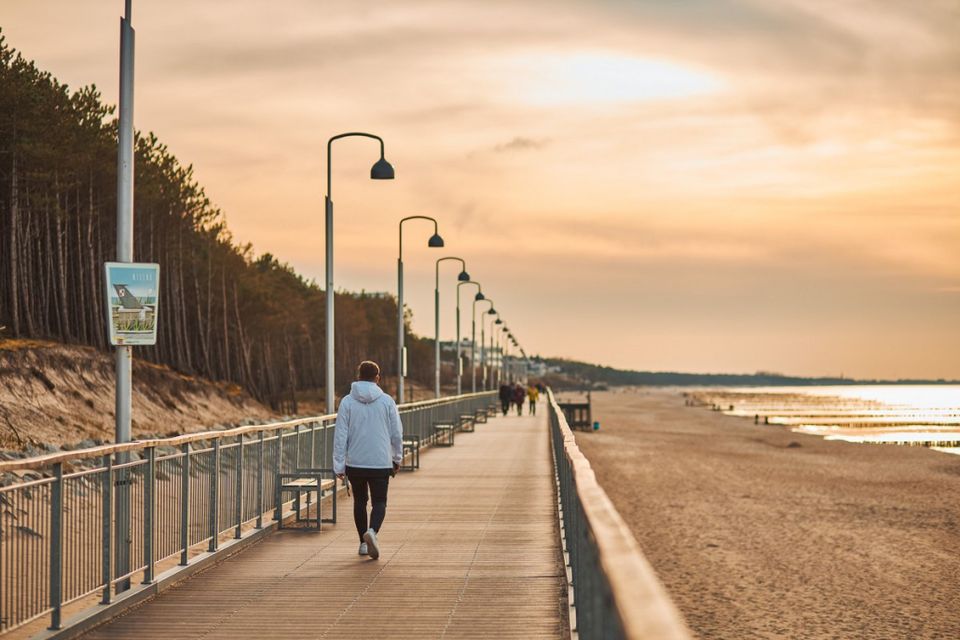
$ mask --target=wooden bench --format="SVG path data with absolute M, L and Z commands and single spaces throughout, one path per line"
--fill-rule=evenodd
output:
M 447 422 L 439 422 L 433 424 L 434 434 L 434 445 L 440 447 L 449 447 L 454 446 L 454 437 L 457 426 L 456 424 Z
M 409 462 L 401 462 L 401 470 L 412 471 L 420 468 L 420 436 L 413 434 L 403 436 L 403 453 L 404 461 L 409 457 Z
M 305 468 L 286 473 L 277 473 L 276 492 L 276 503 L 278 511 L 283 503 L 283 494 L 288 493 L 294 493 L 293 507 L 297 522 L 315 523 L 318 531 L 321 527 L 321 523 L 337 524 L 337 502 L 336 479 L 332 469 Z M 324 492 L 332 492 L 332 518 L 322 518 L 321 503 Z M 309 513 L 312 494 L 316 494 L 316 517 L 310 517 Z M 301 498 L 302 494 L 306 494 L 306 517 L 302 512 Z M 278 529 L 283 527 L 283 518 L 278 514 Z
M 490 403 L 487 407 L 486 412 L 489 417 L 495 417 L 501 410 L 501 406 L 497 400 Z
M 474 419 L 476 423 L 483 424 L 487 422 L 487 409 L 477 409 L 474 414 Z
M 458 422 L 458 430 L 465 432 L 475 432 L 475 414 L 460 414 Z

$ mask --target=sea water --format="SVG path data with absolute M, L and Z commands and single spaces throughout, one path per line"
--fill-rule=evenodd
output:
M 842 385 L 826 386 L 727 388 L 701 391 L 692 396 L 730 415 L 753 417 L 759 422 L 787 426 L 796 432 L 818 435 L 826 438 L 855 442 L 926 446 L 948 453 L 960 454 L 960 385 Z

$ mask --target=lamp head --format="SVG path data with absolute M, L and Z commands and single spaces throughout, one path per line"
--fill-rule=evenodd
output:
M 371 167 L 370 178 L 376 180 L 390 180 L 395 178 L 394 169 L 391 164 L 382 157 Z
M 503 321 L 499 318 L 498 317 L 494 324 L 503 324 Z
M 481 301 L 485 299 L 485 297 L 483 293 L 478 291 L 476 295 L 475 296 L 475 301 Z
M 488 310 L 487 314 L 492 315 L 496 315 L 497 313 L 495 309 L 491 306 L 492 307 Z
M 442 238 L 438 233 L 434 233 L 428 241 L 428 247 L 435 248 L 440 248 L 444 247 L 444 242 Z
M 470 277 L 468 273 L 464 270 L 462 270 L 458 276 L 458 280 L 462 282 L 465 282 L 470 281 Z

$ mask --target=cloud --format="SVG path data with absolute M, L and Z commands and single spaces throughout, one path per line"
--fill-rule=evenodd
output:
M 542 149 L 550 143 L 550 139 L 540 138 L 541 139 L 520 136 L 516 136 L 507 142 L 496 145 L 493 149 L 497 153 L 517 151 L 534 150 Z

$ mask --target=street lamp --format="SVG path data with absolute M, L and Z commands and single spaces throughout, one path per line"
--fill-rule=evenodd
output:
M 398 379 L 397 403 L 404 404 L 404 377 L 406 373 L 406 364 L 404 340 L 405 332 L 403 297 L 403 282 L 402 235 L 403 223 L 412 220 L 428 220 L 433 222 L 434 232 L 428 241 L 428 248 L 441 248 L 445 245 L 442 238 L 438 233 L 438 227 L 436 219 L 428 216 L 417 215 L 402 218 L 399 223 L 398 286 L 398 361 L 397 365 Z
M 440 375 L 441 371 L 440 362 L 440 336 L 439 303 L 439 267 L 441 262 L 448 260 L 453 260 L 461 262 L 461 270 L 457 278 L 459 283 L 470 282 L 470 277 L 465 268 L 465 261 L 461 258 L 453 256 L 436 259 L 435 278 L 435 397 L 440 399 Z
M 512 383 L 512 372 L 508 358 L 509 341 L 506 336 L 503 336 L 504 340 L 504 363 L 506 370 L 506 377 L 508 382 Z M 505 324 L 502 329 L 503 334 L 508 334 L 509 330 Z
M 502 349 L 500 345 L 500 332 L 492 330 L 496 337 L 496 346 L 494 352 L 495 362 L 494 370 L 496 375 L 491 388 L 497 387 L 501 384 L 502 374 Z M 498 316 L 495 322 L 496 325 L 502 325 L 504 321 Z
M 493 310 L 493 299 L 482 297 L 473 301 L 472 318 L 472 333 L 471 340 L 472 344 L 471 357 L 471 365 L 472 391 L 476 393 L 476 366 L 474 358 L 476 343 L 476 306 L 477 302 L 489 302 Z M 483 333 L 484 325 L 481 317 L 481 353 L 480 360 L 483 361 L 484 357 L 483 348 Z
M 490 349 L 485 351 L 482 357 L 483 387 L 484 391 L 488 390 L 487 384 L 488 380 L 488 369 L 490 369 L 489 363 L 492 361 L 492 353 L 494 324 L 493 319 L 500 314 L 491 306 L 491 309 L 487 311 L 487 314 L 491 316 L 491 320 Z M 483 330 L 485 326 L 482 320 L 482 334 L 481 345 L 482 349 L 486 339 L 483 336 Z
M 120 75 L 118 124 L 116 261 L 129 263 L 134 261 L 134 180 L 135 144 L 133 120 L 135 31 L 132 25 L 132 0 L 124 0 L 125 12 L 120 24 Z M 129 442 L 132 438 L 132 345 L 117 345 L 115 356 L 115 444 Z M 119 470 L 115 500 L 117 519 L 116 547 L 114 551 L 117 575 L 127 575 L 130 569 L 132 546 L 129 541 L 131 528 L 131 513 L 130 470 L 124 467 Z M 116 583 L 117 593 L 130 589 L 130 578 L 125 578 Z M 121 464 L 129 462 L 129 453 L 121 452 L 116 457 L 116 462 Z M 51 628 L 60 629 L 60 616 L 57 610 Z
M 393 166 L 384 159 L 384 144 L 382 138 L 373 134 L 358 132 L 348 132 L 331 137 L 327 144 L 327 192 L 325 198 L 325 269 L 326 329 L 326 374 L 325 378 L 326 390 L 326 412 L 330 414 L 336 412 L 335 401 L 334 311 L 333 260 L 333 220 L 332 183 L 332 143 L 336 140 L 348 137 L 364 137 L 377 140 L 380 144 L 380 157 L 371 168 L 370 177 L 374 180 L 389 180 L 395 178 Z
M 457 289 L 456 324 L 457 356 L 457 363 L 456 367 L 457 375 L 457 395 L 461 395 L 462 391 L 462 364 L 460 323 L 460 287 L 469 284 L 476 285 L 478 289 L 473 301 L 479 301 L 484 299 L 481 286 L 478 282 L 472 281 L 465 281 L 463 282 L 458 282 Z M 474 364 L 474 346 L 472 343 L 471 348 L 471 368 Z M 473 390 L 475 393 L 475 384 Z

